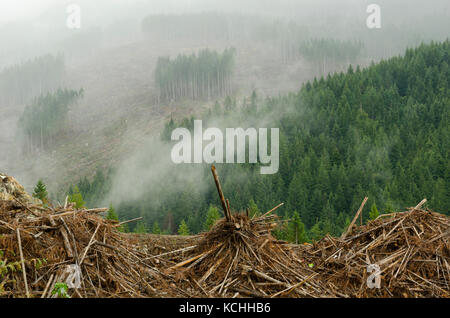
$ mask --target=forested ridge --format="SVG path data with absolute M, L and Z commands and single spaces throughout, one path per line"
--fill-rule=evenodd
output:
M 232 93 L 231 88 L 231 77 L 233 70 L 235 49 L 227 49 L 220 53 L 205 49 L 195 54 L 189 55 L 179 55 L 174 59 L 167 57 L 160 57 L 157 62 L 156 68 L 154 72 L 155 81 L 159 90 L 159 101 L 174 101 L 185 98 L 198 99 L 209 99 L 212 97 L 220 97 Z
M 364 46 L 363 42 L 343 41 L 333 39 L 319 38 L 321 39 L 314 38 L 301 42 L 298 47 L 298 53 L 314 65 L 314 67 L 321 70 L 321 74 L 325 74 L 327 69 L 332 67 L 336 68 L 338 65 L 347 64 L 361 56 Z
M 69 106 L 76 102 L 76 100 L 83 96 L 83 89 L 78 90 L 64 89 L 59 88 L 54 92 L 48 92 L 35 97 L 25 108 L 23 113 L 18 122 L 18 126 L 19 132 L 23 134 L 25 138 L 24 146 L 24 150 L 30 152 L 37 148 L 44 150 L 47 146 L 53 142 L 57 133 L 61 133 L 64 129 L 66 121 L 66 117 L 69 110 Z
M 3 69 L 0 72 L 0 104 L 13 105 L 24 104 L 34 97 L 56 89 L 63 78 L 65 71 L 64 55 L 60 54 L 56 55 L 47 54 Z
M 280 127 L 280 170 L 275 175 L 260 175 L 258 166 L 247 164 L 236 165 L 217 164 L 221 178 L 223 189 L 235 210 L 250 208 L 253 213 L 265 212 L 281 201 L 286 204 L 277 211 L 282 218 L 290 219 L 296 230 L 305 226 L 301 241 L 318 238 L 326 233 L 338 236 L 347 225 L 365 196 L 370 197 L 364 213 L 364 221 L 371 216 L 405 208 L 427 198 L 429 208 L 447 214 L 449 210 L 449 112 L 450 98 L 449 89 L 450 73 L 449 66 L 450 44 L 448 40 L 441 43 L 433 43 L 406 50 L 405 55 L 384 60 L 365 69 L 350 67 L 346 73 L 336 73 L 304 84 L 299 92 L 262 100 L 255 94 L 238 105 L 229 96 L 223 104 L 217 103 L 213 111 L 203 117 L 205 129 L 209 120 L 231 122 L 236 127 L 257 127 L 258 122 L 264 123 L 262 127 Z M 141 230 L 161 229 L 168 233 L 175 233 L 180 224 L 191 233 L 201 232 L 217 213 L 218 200 L 207 165 L 194 169 L 203 169 L 203 179 L 211 185 L 207 190 L 199 189 L 198 180 L 185 184 L 182 194 L 170 189 L 170 183 L 177 182 L 176 174 L 193 167 L 175 166 L 171 175 L 159 185 L 158 191 L 171 199 L 156 203 L 158 196 L 154 189 L 144 199 L 124 201 L 115 208 L 121 220 L 143 215 L 144 221 L 139 225 Z M 193 118 L 177 122 L 170 120 L 162 136 L 167 139 L 170 130 L 177 126 L 189 126 Z M 94 195 L 83 192 L 88 188 L 90 192 L 105 191 L 97 180 L 95 188 L 85 179 L 80 190 L 83 195 Z M 278 235 L 292 240 L 292 226 L 279 229 Z M 109 186 L 110 176 L 101 178 Z

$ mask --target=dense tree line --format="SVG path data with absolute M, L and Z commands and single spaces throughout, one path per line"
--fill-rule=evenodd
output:
M 252 35 L 253 39 L 261 42 L 266 46 L 270 45 L 274 47 L 278 50 L 280 58 L 284 63 L 289 63 L 298 60 L 300 57 L 299 45 L 308 38 L 309 33 L 307 27 L 299 25 L 292 21 L 286 22 L 277 20 L 270 23 L 262 23 L 254 28 Z
M 111 188 L 111 176 L 113 172 L 112 168 L 104 169 L 98 168 L 92 178 L 84 177 L 78 181 L 75 185 L 71 185 L 67 193 L 68 195 L 72 195 L 75 191 L 75 186 L 81 194 L 88 207 L 93 207 L 101 203 L 106 196 L 109 192 Z
M 335 39 L 322 38 L 318 39 L 311 39 L 301 42 L 298 49 L 299 54 L 321 71 L 321 74 L 325 74 L 328 70 L 335 69 L 340 65 L 347 65 L 356 61 L 357 58 L 360 57 L 364 48 L 364 44 L 359 41 L 344 41 Z
M 246 127 L 250 119 L 254 122 L 265 122 L 264 127 L 280 127 L 280 168 L 278 173 L 271 175 L 260 175 L 258 165 L 242 164 L 217 164 L 224 192 L 229 199 L 233 210 L 250 210 L 256 214 L 265 212 L 282 201 L 286 204 L 275 212 L 286 221 L 274 233 L 281 238 L 296 242 L 318 239 L 326 233 L 339 236 L 349 223 L 364 197 L 370 197 L 362 216 L 365 221 L 382 213 L 402 210 L 408 206 L 412 206 L 424 198 L 428 199 L 427 207 L 448 215 L 450 206 L 449 152 L 450 134 L 449 118 L 450 90 L 450 41 L 407 49 L 405 56 L 392 58 L 364 69 L 350 67 L 346 73 L 336 73 L 304 84 L 299 92 L 263 100 L 255 96 L 237 106 L 235 111 L 230 112 L 220 103 L 213 113 L 205 114 L 206 124 L 211 115 L 217 121 L 223 118 L 237 127 Z M 209 165 L 204 164 L 201 176 L 194 180 L 183 183 L 183 191 L 171 189 L 169 185 L 181 181 L 175 178 L 191 169 L 202 169 L 198 165 L 193 168 L 182 165 L 174 167 L 172 174 L 158 184 L 159 194 L 154 192 L 137 201 L 123 201 L 116 209 L 121 220 L 143 215 L 146 230 L 154 229 L 167 233 L 195 233 L 208 229 L 221 212 L 216 190 L 210 174 Z M 178 126 L 189 127 L 192 118 L 179 122 L 171 121 L 167 124 L 167 132 Z M 155 198 L 163 198 L 171 198 L 155 206 Z M 199 187 L 201 181 L 207 184 L 206 188 Z M 227 105 L 235 104 L 228 98 Z
M 360 41 L 343 40 L 336 38 L 327 38 L 315 37 L 307 27 L 291 21 L 289 22 L 274 21 L 272 24 L 266 22 L 255 28 L 253 35 L 256 40 L 261 42 L 265 45 L 271 45 L 279 50 L 281 60 L 285 63 L 290 63 L 303 58 L 321 71 L 325 75 L 328 70 L 337 69 L 339 66 L 357 62 L 357 59 L 363 55 L 365 46 L 364 42 Z
M 66 89 L 58 89 L 53 93 L 48 92 L 33 99 L 31 103 L 27 105 L 22 115 L 19 120 L 18 125 L 19 130 L 25 137 L 25 143 L 24 147 L 27 151 L 31 151 L 36 148 L 43 149 L 52 143 L 54 136 L 64 128 L 66 116 L 69 110 L 69 106 L 73 104 L 78 98 L 82 97 L 83 93 L 82 88 L 79 91 Z
M 213 97 L 223 96 L 231 93 L 231 76 L 233 72 L 235 49 L 227 49 L 220 53 L 205 49 L 196 54 L 189 55 L 179 55 L 173 60 L 168 57 L 160 57 L 157 62 L 156 68 L 154 74 L 156 84 L 159 90 L 159 96 L 161 101 L 171 101 L 185 98 L 198 99 L 209 99 Z
M 64 57 L 61 55 L 54 56 L 49 54 L 3 69 L 0 73 L 0 104 L 12 105 L 28 103 L 34 97 L 53 90 L 59 86 L 65 71 Z
M 375 30 L 359 26 L 364 25 L 364 21 L 359 19 L 357 14 L 352 18 L 335 16 L 333 22 L 325 25 L 313 17 L 289 19 L 271 18 L 253 15 L 230 13 L 221 14 L 208 12 L 193 14 L 189 13 L 181 14 L 167 14 L 151 15 L 144 18 L 142 22 L 142 31 L 149 41 L 159 40 L 164 41 L 170 40 L 179 42 L 184 41 L 193 41 L 200 45 L 207 45 L 216 40 L 220 43 L 238 47 L 242 44 L 261 42 L 265 49 L 274 49 L 279 51 L 282 61 L 288 63 L 300 58 L 299 45 L 311 38 L 320 39 L 331 34 L 342 42 L 352 42 L 348 39 L 358 39 L 363 42 L 366 52 L 370 52 L 370 57 L 377 60 L 402 53 L 405 48 L 419 45 L 421 41 L 443 39 L 448 35 L 447 28 L 441 26 L 449 26 L 447 17 L 442 13 L 433 16 L 438 20 L 431 24 L 425 20 L 415 21 L 411 24 L 411 16 L 405 15 L 394 23 L 384 24 L 381 29 Z M 442 27 L 436 28 L 437 24 Z

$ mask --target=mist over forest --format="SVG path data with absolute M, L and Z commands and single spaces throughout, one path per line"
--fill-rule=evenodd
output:
M 351 0 L 131 0 L 79 0 L 74 3 L 80 8 L 80 28 L 68 28 L 68 6 L 75 2 L 54 0 L 20 1 L 5 0 L 0 6 L 0 171 L 16 177 L 30 193 L 40 178 L 45 183 L 51 200 L 58 203 L 81 194 L 80 205 L 113 207 L 121 220 L 143 216 L 142 221 L 130 225 L 129 231 L 175 234 L 183 222 L 193 234 L 207 229 L 208 219 L 221 210 L 208 164 L 174 164 L 171 160 L 171 132 L 179 126 L 193 130 L 194 119 L 202 119 L 205 127 L 280 128 L 280 170 L 274 175 L 260 175 L 259 164 L 217 164 L 224 190 L 235 209 L 263 213 L 282 201 L 279 216 L 288 220 L 298 216 L 305 225 L 310 240 L 327 234 L 340 235 L 364 197 L 369 196 L 369 206 L 383 214 L 413 205 L 425 197 L 429 199 L 428 206 L 447 215 L 449 211 L 449 124 L 450 82 L 449 57 L 450 3 L 446 0 L 431 1 L 378 0 L 381 11 L 381 28 L 368 28 L 366 22 L 371 1 Z

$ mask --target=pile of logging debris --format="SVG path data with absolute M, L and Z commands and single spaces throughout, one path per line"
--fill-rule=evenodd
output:
M 313 292 L 323 297 L 332 296 L 312 279 L 317 275 L 304 261 L 297 256 L 291 245 L 286 242 L 277 240 L 271 235 L 271 231 L 276 225 L 275 221 L 276 216 L 267 214 L 260 217 L 250 218 L 244 213 L 232 214 L 230 220 L 222 219 L 216 223 L 209 233 L 205 233 L 197 245 L 192 247 L 182 258 L 172 257 L 179 262 L 170 267 L 166 272 L 173 280 L 170 296 L 181 297 L 191 296 L 198 297 L 283 297 L 290 296 L 304 297 L 313 296 Z
M 183 240 L 179 237 L 134 235 L 117 231 L 120 222 L 107 220 L 99 214 L 107 209 L 76 209 L 66 202 L 62 207 L 44 207 L 31 200 L 20 191 L 0 199 L 0 297 L 62 297 L 56 291 L 62 282 L 68 287 L 67 296 L 74 297 L 450 297 L 450 218 L 421 208 L 425 200 L 409 211 L 382 215 L 366 225 L 354 226 L 367 199 L 363 202 L 348 230 L 339 238 L 325 236 L 322 240 L 306 245 L 296 245 L 277 240 L 271 233 L 277 223 L 277 216 L 273 213 L 282 203 L 261 216 L 251 217 L 245 212 L 232 213 L 229 201 L 225 199 L 215 168 L 211 167 L 225 217 L 217 221 L 209 232 Z M 3 186 L 3 193 L 11 192 L 11 186 Z M 373 274 L 379 278 L 379 286 Z
M 64 284 L 68 287 L 67 295 L 73 297 L 131 297 L 154 296 L 154 290 L 149 283 L 157 274 L 149 261 L 145 263 L 140 261 L 149 255 L 142 253 L 129 242 L 126 235 L 116 230 L 119 222 L 107 220 L 98 214 L 108 209 L 75 209 L 70 203 L 58 208 L 44 207 L 32 199 L 24 200 L 31 197 L 24 194 L 23 188 L 15 186 L 16 182 L 13 178 L 2 175 L 2 187 L 4 195 L 0 202 L 0 297 L 58 297 L 55 288 Z M 16 196 L 21 196 L 18 201 Z
M 367 225 L 355 227 L 355 223 L 368 199 L 366 197 L 346 232 L 340 238 L 333 238 L 328 235 L 311 245 L 293 245 L 276 239 L 270 234 L 276 225 L 276 216 L 272 213 L 278 206 L 259 217 L 249 218 L 246 213 L 231 214 L 229 201 L 225 199 L 214 167 L 211 168 L 225 215 L 197 244 L 165 255 L 167 262 L 176 262 L 166 272 L 173 281 L 170 296 L 181 297 L 237 297 L 241 296 L 262 297 L 450 297 L 450 271 L 450 218 L 421 208 L 426 200 L 405 212 L 382 215 Z M 175 256 L 178 251 L 184 254 L 180 257 Z
M 56 297 L 52 292 L 58 283 L 63 283 L 70 287 L 69 293 L 76 297 L 129 297 L 154 296 L 154 290 L 149 283 L 157 273 L 150 264 L 141 260 L 148 256 L 129 243 L 126 236 L 115 229 L 116 224 L 96 214 L 107 209 L 76 210 L 72 208 L 48 209 L 26 208 L 16 210 L 0 211 L 0 248 L 1 252 L 0 275 L 0 297 Z
M 375 220 L 357 228 L 352 233 L 344 233 L 339 239 L 327 236 L 307 249 L 300 252 L 303 258 L 314 264 L 321 285 L 337 296 L 352 297 L 450 297 L 450 217 L 419 208 L 427 200 L 423 200 L 418 206 L 407 211 L 382 215 Z M 368 289 L 368 280 L 374 283 L 373 278 L 369 275 L 379 273 L 379 285 Z

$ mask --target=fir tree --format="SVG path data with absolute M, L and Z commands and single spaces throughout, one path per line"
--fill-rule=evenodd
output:
M 135 230 L 134 228 L 134 233 L 142 234 L 147 233 L 146 227 L 144 222 L 140 221 L 136 224 Z
M 375 203 L 373 203 L 371 207 L 371 209 L 369 213 L 369 216 L 370 220 L 374 220 L 379 216 L 379 212 L 377 208 Z
M 161 234 L 161 230 L 157 221 L 156 220 L 153 224 L 152 230 L 152 234 L 159 234 L 157 235 Z
M 79 208 L 78 209 L 85 207 L 85 202 L 83 199 L 83 197 L 79 190 L 78 186 L 74 186 L 73 191 L 74 192 L 70 195 L 69 196 L 69 201 L 75 203 L 75 208 Z
M 182 220 L 180 225 L 178 229 L 178 234 L 183 236 L 187 236 L 190 235 L 190 232 L 188 227 L 185 221 L 183 220 Z
M 215 223 L 217 220 L 221 218 L 220 214 L 216 206 L 210 205 L 210 206 L 207 212 L 206 219 L 204 226 L 204 230 L 209 231 Z
M 106 219 L 110 220 L 119 221 L 119 218 L 112 204 L 110 204 L 110 206 L 107 212 L 107 214 Z M 119 231 L 122 232 L 126 232 L 126 228 L 125 225 L 127 224 L 123 224 L 117 227 L 118 232 Z
M 304 243 L 308 241 L 307 236 L 305 229 L 305 227 L 297 211 L 294 211 L 293 216 L 289 223 L 287 233 L 287 240 L 295 243 L 298 244 Z
M 249 215 L 250 218 L 256 217 L 260 215 L 260 212 L 254 200 L 252 198 L 249 203 L 248 209 Z
M 114 208 L 113 208 L 112 204 L 110 204 L 109 209 L 108 208 L 106 219 L 111 220 L 119 221 L 117 220 L 119 220 L 117 213 L 116 213 Z
M 323 233 L 321 229 L 320 221 L 319 221 L 310 229 L 309 233 L 309 237 L 314 241 L 318 241 L 323 237 Z
M 44 183 L 42 179 L 39 179 L 34 189 L 33 195 L 32 196 L 36 198 L 37 198 L 43 202 L 43 204 L 47 204 L 48 200 L 47 195 L 48 197 L 48 195 L 45 184 Z

